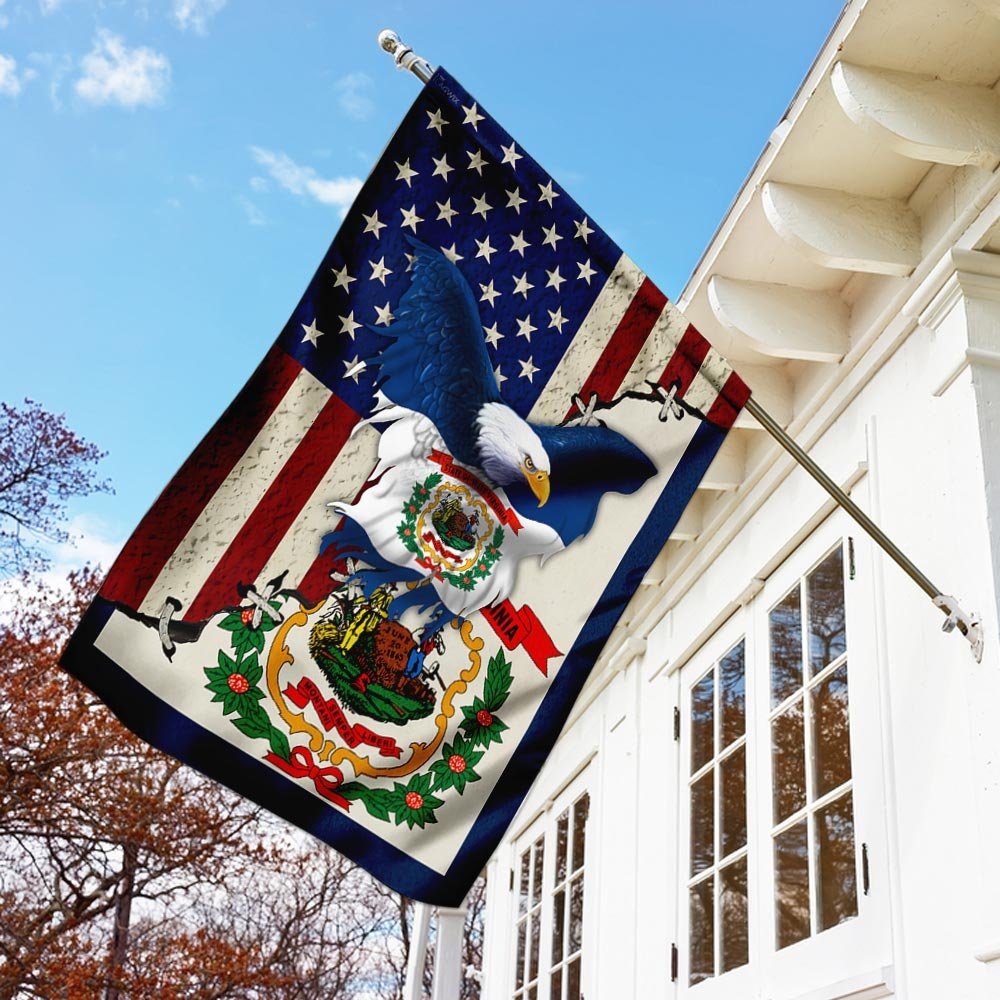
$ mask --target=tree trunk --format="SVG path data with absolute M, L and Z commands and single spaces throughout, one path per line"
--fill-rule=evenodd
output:
M 122 995 L 119 978 L 123 969 L 127 953 L 130 921 L 138 856 L 138 846 L 132 843 L 125 843 L 123 854 L 123 872 L 116 902 L 108 981 L 104 1000 L 120 1000 Z

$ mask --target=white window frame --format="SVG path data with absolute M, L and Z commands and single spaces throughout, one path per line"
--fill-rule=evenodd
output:
M 679 822 L 677 838 L 678 849 L 677 896 L 678 955 L 676 987 L 678 997 L 698 997 L 710 995 L 715 1000 L 741 1000 L 747 996 L 754 976 L 755 933 L 755 883 L 756 846 L 753 842 L 756 826 L 752 812 L 753 798 L 748 792 L 756 786 L 754 743 L 755 714 L 752 709 L 754 695 L 749 659 L 752 654 L 747 634 L 748 616 L 745 609 L 739 609 L 680 671 L 680 726 L 678 786 L 680 801 L 677 813 Z M 691 693 L 695 685 L 742 640 L 748 644 L 745 653 L 746 726 L 745 738 L 747 803 L 747 841 L 749 945 L 749 961 L 746 965 L 690 986 L 690 905 L 689 894 L 691 854 L 690 824 L 691 820 Z M 715 863 L 717 872 L 720 831 L 716 822 L 715 837 L 716 848 Z M 720 936 L 717 932 L 713 937 L 717 965 L 719 960 Z M 716 872 L 715 898 L 718 902 L 718 876 Z M 719 815 L 717 795 L 714 802 L 715 816 Z M 720 721 L 716 718 L 716 732 Z
M 508 965 L 507 987 L 503 996 L 510 1000 L 515 996 L 519 911 L 520 871 L 521 855 L 542 836 L 544 842 L 537 1000 L 558 1000 L 551 996 L 552 948 L 554 913 L 556 842 L 559 817 L 585 793 L 589 796 L 589 809 L 585 832 L 584 895 L 581 958 L 581 997 L 588 998 L 593 993 L 588 984 L 592 978 L 593 958 L 588 942 L 588 928 L 597 890 L 595 828 L 595 794 L 592 780 L 593 768 L 587 767 L 569 781 L 546 807 L 518 836 L 512 846 L 511 860 L 513 875 L 510 895 Z M 564 935 L 569 933 L 568 920 L 564 927 Z M 568 848 L 572 851 L 572 837 Z
M 872 545 L 839 510 L 830 516 L 772 572 L 758 594 L 732 616 L 679 671 L 680 727 L 677 826 L 677 974 L 674 996 L 694 1000 L 735 1000 L 760 993 L 781 1000 L 828 988 L 851 977 L 891 964 L 891 939 L 880 712 L 876 608 Z M 843 546 L 852 776 L 858 916 L 776 952 L 772 820 L 772 792 L 770 662 L 768 614 L 795 583 L 819 564 L 839 542 Z M 749 964 L 689 986 L 690 929 L 689 925 L 691 694 L 693 687 L 743 636 L 745 640 L 746 690 Z M 868 893 L 864 891 L 862 844 L 867 847 Z M 855 572 L 850 580 L 852 553 Z

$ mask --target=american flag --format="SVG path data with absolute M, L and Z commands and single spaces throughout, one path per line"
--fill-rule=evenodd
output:
M 240 393 L 176 474 L 131 536 L 63 658 L 64 665 L 88 684 L 140 735 L 319 836 L 409 896 L 457 903 L 495 846 L 559 733 L 579 690 L 639 581 L 667 538 L 749 395 L 741 379 L 644 274 L 576 203 L 452 77 L 439 69 L 405 117 L 347 215 L 333 243 L 276 342 Z M 550 675 L 513 663 L 521 691 L 520 722 L 508 716 L 503 745 L 462 798 L 468 807 L 447 837 L 412 830 L 380 827 L 356 808 L 347 820 L 330 803 L 343 776 L 334 765 L 320 771 L 306 747 L 291 748 L 281 735 L 266 759 L 301 782 L 285 781 L 224 718 L 213 722 L 202 705 L 204 676 L 164 672 L 162 658 L 118 620 L 151 624 L 168 652 L 172 627 L 200 628 L 229 611 L 232 628 L 256 628 L 277 585 L 304 608 L 324 600 L 343 579 L 332 555 L 320 554 L 320 541 L 335 525 L 328 503 L 351 500 L 364 490 L 375 466 L 380 431 L 366 421 L 374 410 L 383 335 L 410 284 L 413 248 L 408 236 L 440 251 L 458 267 L 476 297 L 491 363 L 505 403 L 534 424 L 560 424 L 588 405 L 610 408 L 629 395 L 649 421 L 631 429 L 659 471 L 639 495 L 625 498 L 589 535 L 552 560 L 553 568 L 518 575 L 520 600 L 537 611 L 561 659 Z M 257 668 L 229 678 L 228 699 L 261 682 Z M 357 738 L 394 742 L 370 733 L 336 708 L 328 711 Z M 413 785 L 405 801 L 425 801 L 427 788 Z M 358 823 L 378 835 L 358 838 Z M 260 735 L 249 721 L 241 734 Z
M 487 343 L 504 400 L 522 415 L 537 422 L 559 422 L 571 395 L 612 397 L 626 386 L 640 384 L 651 375 L 666 387 L 680 380 L 680 398 L 696 383 L 697 406 L 715 424 L 729 427 L 749 393 L 703 337 L 680 317 L 657 288 L 551 177 L 442 69 L 415 102 L 386 149 L 280 337 L 243 390 L 175 476 L 128 542 L 102 590 L 103 596 L 155 615 L 169 596 L 180 602 L 184 619 L 199 620 L 233 600 L 236 584 L 267 580 L 281 572 L 309 598 L 321 598 L 328 588 L 330 566 L 318 553 L 317 541 L 330 526 L 326 502 L 359 492 L 373 468 L 376 432 L 368 427 L 352 439 L 349 433 L 372 409 L 377 368 L 370 364 L 383 342 L 377 327 L 388 325 L 407 283 L 411 256 L 406 233 L 440 249 L 460 268 L 478 298 Z

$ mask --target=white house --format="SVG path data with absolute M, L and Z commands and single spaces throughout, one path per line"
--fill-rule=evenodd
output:
M 554 752 L 490 866 L 483 1000 L 616 1000 L 664 998 L 995 1000 L 1000 997 L 1000 165 L 1000 0 L 851 0 L 695 270 L 678 304 L 752 385 L 758 398 L 940 586 L 982 614 L 987 648 L 979 665 L 960 636 L 941 634 L 942 615 L 752 420 L 741 420 L 626 614 Z

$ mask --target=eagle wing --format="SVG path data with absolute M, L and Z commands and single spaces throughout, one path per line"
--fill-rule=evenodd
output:
M 601 499 L 606 493 L 633 494 L 656 472 L 656 468 L 644 452 L 619 432 L 601 425 L 553 427 L 531 425 L 542 441 L 550 460 L 552 489 L 549 501 L 539 508 L 526 484 L 517 483 L 505 488 L 513 505 L 527 516 L 547 524 L 557 531 L 564 544 L 568 545 L 590 530 L 596 518 Z
M 451 454 L 466 464 L 479 465 L 476 416 L 484 403 L 501 401 L 495 377 L 487 352 L 478 308 L 468 284 L 456 266 L 440 252 L 413 238 L 408 238 L 414 252 L 412 284 L 402 297 L 390 327 L 376 330 L 391 339 L 379 358 L 381 392 L 396 405 L 425 414 L 436 426 Z

